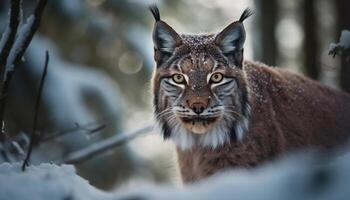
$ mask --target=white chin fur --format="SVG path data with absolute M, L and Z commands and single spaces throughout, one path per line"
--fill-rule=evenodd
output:
M 214 149 L 222 146 L 227 143 L 230 143 L 230 132 L 224 122 L 220 122 L 220 123 L 207 132 L 203 134 L 195 134 L 190 132 L 180 124 L 175 124 L 172 128 L 171 136 L 171 140 L 176 144 L 176 146 L 182 150 L 188 150 L 194 147 L 194 146 L 210 148 Z M 244 134 L 248 128 L 249 123 L 248 119 L 244 118 L 237 122 L 235 129 L 237 140 L 242 141 Z

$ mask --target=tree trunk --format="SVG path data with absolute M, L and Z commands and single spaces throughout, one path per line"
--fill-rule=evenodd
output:
M 278 51 L 277 50 L 277 44 L 275 36 L 275 29 L 277 22 L 277 1 L 275 0 L 261 0 L 259 4 L 260 4 L 260 15 L 259 19 L 260 17 L 261 37 L 261 61 L 269 65 L 275 66 L 276 64 Z
M 319 63 L 320 58 L 319 51 L 319 44 L 317 34 L 317 23 L 315 9 L 315 0 L 304 0 L 302 5 L 303 13 L 303 17 L 304 39 L 303 45 L 304 59 L 304 68 L 306 75 L 312 78 L 313 79 L 318 79 L 319 77 L 320 72 Z

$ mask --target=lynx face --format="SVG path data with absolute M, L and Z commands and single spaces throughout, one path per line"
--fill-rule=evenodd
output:
M 179 35 L 168 25 L 160 20 L 158 8 L 152 8 L 151 10 L 156 20 L 153 36 L 156 66 L 153 78 L 154 105 L 156 119 L 161 127 L 164 138 L 170 138 L 183 150 L 196 146 L 216 148 L 234 139 L 241 140 L 249 124 L 250 109 L 248 99 L 248 92 L 243 64 L 243 45 L 245 38 L 245 33 L 242 21 L 251 14 L 248 9 L 244 12 L 240 20 L 231 24 L 220 33 L 216 35 Z

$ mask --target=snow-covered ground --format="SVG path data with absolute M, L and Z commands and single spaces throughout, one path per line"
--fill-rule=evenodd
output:
M 19 163 L 13 164 L 4 163 L 0 165 L 0 199 L 3 200 L 74 200 L 106 199 L 109 195 L 93 187 L 85 180 L 76 174 L 73 166 L 67 165 L 58 166 L 54 164 L 42 164 L 38 166 L 29 166 L 24 173 L 21 170 L 21 166 Z
M 170 199 L 189 199 L 193 200 L 198 199 L 202 200 L 211 199 L 236 199 L 253 200 L 257 199 L 280 200 L 304 200 L 308 199 L 327 200 L 346 200 L 350 199 L 350 192 L 349 188 L 350 182 L 350 153 L 340 155 L 338 154 L 332 154 L 328 156 L 293 156 L 261 167 L 253 170 L 236 170 L 222 173 L 200 183 L 179 188 L 175 187 L 158 186 L 150 184 L 137 185 L 130 188 L 125 188 L 112 193 L 105 192 L 97 189 L 92 186 L 84 179 L 76 175 L 74 167 L 67 165 L 58 166 L 53 164 L 42 164 L 38 166 L 29 166 L 25 172 L 20 171 L 20 164 L 12 164 L 5 163 L 0 165 L 0 200 L 84 200 L 95 199 L 99 200 L 112 199 L 120 200 L 125 199 L 155 199 L 159 200 Z

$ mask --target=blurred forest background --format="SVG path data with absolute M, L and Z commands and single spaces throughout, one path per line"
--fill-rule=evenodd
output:
M 51 57 L 40 110 L 38 129 L 43 137 L 63 133 L 72 129 L 77 130 L 56 139 L 40 143 L 35 149 L 31 163 L 50 162 L 58 162 L 68 154 L 88 146 L 100 140 L 140 128 L 152 123 L 152 112 L 150 90 L 150 79 L 154 65 L 151 33 L 154 21 L 147 7 L 155 1 L 147 0 L 49 0 L 39 30 L 27 51 L 23 61 L 16 71 L 10 86 L 10 92 L 5 113 L 6 131 L 12 139 L 28 134 L 31 130 L 37 87 L 45 58 L 45 50 L 49 51 Z M 331 86 L 350 91 L 350 70 L 349 61 L 345 58 L 328 56 L 329 44 L 338 40 L 342 29 L 350 30 L 350 1 L 342 0 L 297 0 L 293 1 L 261 0 L 243 0 L 239 1 L 225 0 L 160 0 L 156 2 L 161 10 L 161 17 L 179 32 L 193 33 L 216 32 L 238 19 L 244 9 L 248 6 L 255 11 L 255 15 L 246 21 L 247 40 L 245 46 L 245 58 L 263 62 L 269 65 L 286 68 L 305 75 Z M 159 183 L 178 184 L 179 180 L 172 143 L 163 141 L 154 131 L 109 151 L 76 164 L 79 173 L 97 187 L 112 190 L 122 185 L 127 186 L 140 181 L 153 181 Z M 9 0 L 1 0 L 0 5 L 0 29 L 2 33 L 7 25 Z M 25 0 L 23 6 L 25 17 L 34 9 L 36 0 Z M 106 127 L 97 133 L 90 134 L 89 128 L 106 124 Z M 10 161 L 18 159 L 14 157 Z

